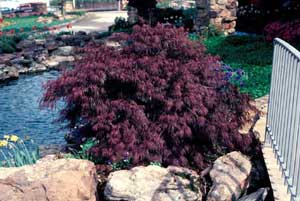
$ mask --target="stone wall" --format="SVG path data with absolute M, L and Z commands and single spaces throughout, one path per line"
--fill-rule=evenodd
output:
M 218 30 L 223 31 L 226 35 L 235 32 L 236 21 L 237 17 L 236 16 L 238 4 L 238 0 L 210 0 L 209 15 L 210 20 L 210 24 L 214 25 Z
M 196 7 L 198 12 L 197 13 L 195 25 L 197 30 L 201 31 L 203 26 L 204 27 L 208 25 L 208 24 L 213 25 L 220 31 L 224 32 L 225 34 L 226 35 L 231 34 L 235 32 L 236 20 L 236 14 L 238 5 L 238 1 L 236 0 L 196 0 Z
M 218 30 L 223 32 L 227 35 L 235 32 L 236 20 L 236 15 L 238 4 L 238 0 L 195 0 L 196 2 L 197 13 L 195 21 L 195 26 L 196 30 L 200 32 L 206 27 L 210 24 L 215 26 Z M 128 9 L 128 20 L 132 23 L 136 22 L 138 18 L 136 9 L 132 7 Z
M 196 31 L 200 32 L 208 26 L 209 20 L 209 1 L 211 0 L 195 0 L 197 12 L 195 22 L 195 27 Z

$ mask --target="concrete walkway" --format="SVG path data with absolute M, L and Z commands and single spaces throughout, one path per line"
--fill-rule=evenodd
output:
M 116 17 L 122 17 L 126 19 L 127 19 L 127 11 L 100 11 L 98 12 L 90 12 L 81 20 L 72 25 L 72 29 L 71 30 L 75 32 L 82 31 L 88 32 L 97 31 L 102 32 L 107 31 L 109 26 L 113 24 Z M 62 31 L 71 31 L 65 28 L 60 30 Z

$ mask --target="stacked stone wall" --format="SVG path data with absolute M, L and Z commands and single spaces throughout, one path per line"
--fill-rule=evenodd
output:
M 195 29 L 201 32 L 201 30 L 209 25 L 209 24 L 215 26 L 219 31 L 224 32 L 225 35 L 231 34 L 235 32 L 236 22 L 237 17 L 236 16 L 238 5 L 238 0 L 196 0 L 196 6 L 197 12 L 195 20 Z M 129 7 L 128 12 L 128 16 L 129 16 L 128 20 L 132 23 L 136 22 L 138 18 L 137 14 L 137 10 L 135 8 Z
M 235 32 L 236 21 L 237 17 L 236 16 L 238 5 L 238 1 L 236 0 L 210 0 L 209 13 L 209 22 L 210 24 L 215 26 L 218 30 L 222 31 L 226 34 L 231 34 Z

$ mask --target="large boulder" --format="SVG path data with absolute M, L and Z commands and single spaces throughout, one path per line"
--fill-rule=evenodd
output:
M 7 201 L 63 201 L 69 200 L 72 201 L 96 201 L 97 199 L 96 191 L 97 187 L 97 177 L 95 165 L 91 162 L 85 160 L 67 159 L 57 159 L 53 156 L 42 159 L 34 165 L 15 168 L 0 168 L 0 200 Z
M 130 170 L 123 170 L 114 172 L 109 175 L 107 183 L 105 187 L 104 194 L 107 200 L 115 201 L 119 200 L 134 201 L 174 201 L 172 200 L 181 201 L 198 201 L 202 200 L 202 195 L 199 186 L 199 177 L 196 172 L 185 168 L 171 166 L 167 168 L 163 168 L 158 166 L 150 166 L 145 167 L 143 166 L 136 167 Z
M 246 189 L 249 183 L 249 179 L 252 165 L 248 158 L 239 152 L 232 152 L 219 158 L 214 162 L 212 170 L 210 172 L 210 176 L 212 180 L 213 185 L 207 196 L 207 201 L 234 201 L 238 199 Z

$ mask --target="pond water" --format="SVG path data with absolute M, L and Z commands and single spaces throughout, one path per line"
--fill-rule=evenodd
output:
M 50 80 L 56 79 L 59 75 L 59 72 L 55 71 L 47 72 L 34 75 L 22 75 L 19 79 L 0 84 L 0 137 L 4 134 L 15 134 L 23 138 L 27 135 L 38 144 L 60 144 L 64 143 L 64 135 L 68 130 L 61 130 L 62 124 L 60 123 L 54 122 L 59 116 L 59 111 L 63 106 L 62 101 L 54 110 L 46 109 L 41 109 L 39 106 L 39 102 L 44 92 L 43 84 Z

